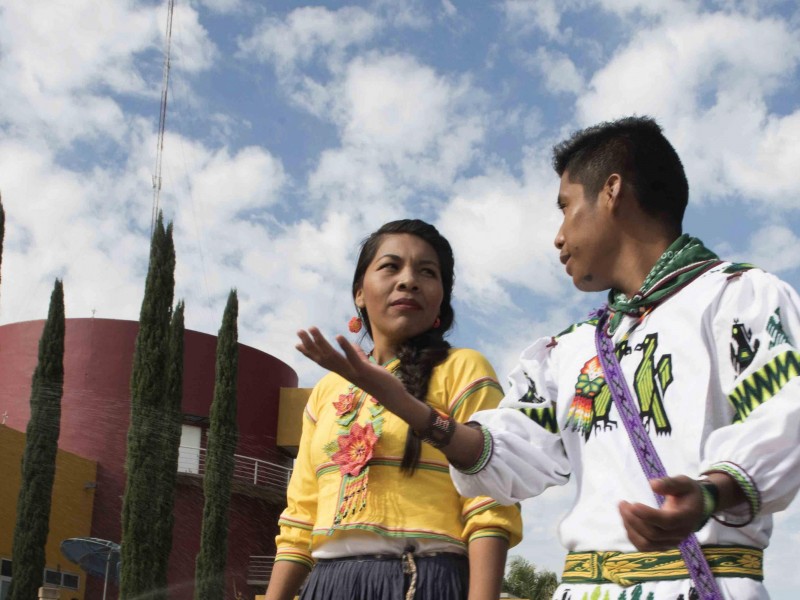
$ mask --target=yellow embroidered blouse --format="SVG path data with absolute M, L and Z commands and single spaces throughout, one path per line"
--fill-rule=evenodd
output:
M 469 542 L 480 537 L 504 537 L 513 546 L 521 540 L 522 525 L 518 506 L 501 506 L 488 497 L 466 498 L 459 495 L 451 482 L 447 460 L 439 450 L 423 443 L 420 462 L 414 475 L 406 478 L 399 470 L 408 428 L 404 422 L 357 389 L 351 403 L 355 412 L 348 431 L 363 433 L 370 427 L 380 433 L 372 455 L 355 483 L 353 477 L 342 475 L 344 467 L 334 461 L 333 454 L 341 446 L 340 435 L 349 428 L 342 426 L 342 413 L 347 407 L 350 384 L 338 375 L 329 372 L 313 389 L 306 407 L 299 451 L 287 493 L 288 503 L 279 520 L 280 532 L 276 539 L 276 561 L 289 560 L 313 566 L 312 552 L 329 540 L 346 535 L 351 531 L 368 532 L 391 538 L 409 538 L 445 541 L 466 547 Z M 451 349 L 448 358 L 434 369 L 429 386 L 428 403 L 464 423 L 475 412 L 497 406 L 504 395 L 492 367 L 480 353 L 470 349 Z M 357 496 L 357 502 L 349 501 L 350 511 L 336 524 L 335 517 L 349 496 Z M 392 371 L 397 365 L 396 359 L 385 366 Z M 352 494 L 354 487 L 361 492 Z

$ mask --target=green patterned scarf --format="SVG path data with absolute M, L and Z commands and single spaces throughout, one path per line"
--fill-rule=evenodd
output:
M 655 263 L 639 290 L 633 297 L 629 298 L 621 291 L 614 289 L 609 290 L 608 303 L 609 307 L 614 313 L 609 323 L 609 332 L 614 332 L 625 314 L 639 314 L 644 309 L 656 304 L 676 292 L 719 261 L 719 257 L 713 252 L 706 248 L 699 239 L 683 234 L 674 241 Z

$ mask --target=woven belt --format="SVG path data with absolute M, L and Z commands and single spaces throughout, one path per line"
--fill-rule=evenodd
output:
M 566 583 L 614 583 L 624 586 L 647 581 L 684 579 L 689 578 L 689 573 L 679 549 L 660 552 L 636 552 L 632 553 L 610 552 L 571 552 L 567 554 L 562 580 Z M 763 550 L 744 546 L 703 546 L 702 551 L 708 562 L 712 573 L 716 577 L 745 577 L 759 581 L 763 581 Z
M 404 559 L 407 554 L 413 554 L 414 559 L 423 559 L 437 557 L 450 557 L 456 559 L 466 559 L 467 555 L 454 552 L 441 551 L 425 552 L 416 552 L 412 550 L 407 550 L 401 554 L 372 554 L 352 555 L 340 557 L 314 559 L 318 563 L 329 563 L 343 561 L 400 561 Z

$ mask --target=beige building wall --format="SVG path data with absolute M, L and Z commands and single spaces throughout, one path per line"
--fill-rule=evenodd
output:
M 303 412 L 311 392 L 311 388 L 280 388 L 277 436 L 277 446 L 281 448 L 293 456 L 297 456 L 303 421 Z

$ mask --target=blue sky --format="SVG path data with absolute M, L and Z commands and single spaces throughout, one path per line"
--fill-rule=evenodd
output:
M 295 330 L 315 323 L 331 334 L 343 331 L 353 311 L 348 289 L 358 241 L 386 220 L 415 215 L 435 223 L 453 243 L 457 259 L 456 328 L 451 341 L 483 350 L 503 375 L 524 345 L 581 317 L 603 297 L 577 293 L 563 272 L 552 243 L 560 218 L 555 207 L 557 180 L 550 167 L 550 147 L 574 129 L 632 113 L 656 116 L 684 160 L 692 191 L 685 229 L 728 258 L 752 261 L 800 288 L 800 210 L 800 10 L 795 0 L 508 0 L 502 1 L 246 2 L 242 0 L 177 0 L 173 25 L 172 65 L 160 205 L 176 227 L 178 297 L 185 298 L 188 327 L 215 334 L 230 287 L 240 290 L 240 340 L 285 360 L 298 371 L 302 385 L 310 386 L 321 373 L 293 350 Z M 0 0 L 0 191 L 7 214 L 0 320 L 5 323 L 44 317 L 53 277 L 64 277 L 68 316 L 136 319 L 141 300 L 151 213 L 167 2 L 73 0 L 67 4 Z M 526 540 L 515 552 L 557 571 L 563 556 L 553 531 L 573 492 L 568 487 L 526 503 Z M 794 506 L 780 517 L 767 564 L 768 587 L 775 598 L 794 598 L 800 575 L 788 562 L 800 537 L 800 515 Z

